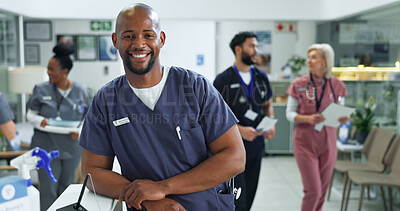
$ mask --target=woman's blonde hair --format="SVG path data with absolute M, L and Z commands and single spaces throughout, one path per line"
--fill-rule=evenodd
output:
M 319 44 L 313 44 L 310 46 L 309 47 L 307 53 L 308 53 L 312 50 L 318 50 L 321 54 L 322 56 L 325 60 L 327 65 L 326 66 L 324 69 L 324 74 L 325 78 L 330 78 L 332 74 L 332 70 L 334 61 L 334 51 L 332 47 L 329 44 L 323 43 Z

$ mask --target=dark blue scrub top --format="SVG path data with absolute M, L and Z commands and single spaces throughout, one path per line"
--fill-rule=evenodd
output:
M 263 118 L 262 111 L 263 104 L 267 101 L 272 97 L 272 93 L 269 81 L 265 73 L 258 69 L 252 66 L 254 73 L 254 83 L 252 99 L 250 101 L 251 107 L 252 105 L 252 110 L 258 114 L 258 117 L 253 121 L 244 117 L 244 115 L 249 108 L 249 100 L 247 100 L 247 95 L 239 77 L 235 70 L 231 66 L 229 68 L 217 76 L 213 84 L 220 93 L 226 102 L 238 119 L 240 125 L 245 126 L 249 126 L 256 127 Z M 246 99 L 244 103 L 242 99 Z
M 2 93 L 0 93 L 0 125 L 5 123 L 9 122 L 9 121 L 14 119 L 14 115 L 10 108 L 8 103 L 4 97 Z
M 121 76 L 108 83 L 97 92 L 87 115 L 80 138 L 80 145 L 87 150 L 97 154 L 108 156 L 117 156 L 121 166 L 122 175 L 131 181 L 138 179 L 150 179 L 154 181 L 163 180 L 192 169 L 212 155 L 206 147 L 222 135 L 235 124 L 237 120 L 218 92 L 203 76 L 181 68 L 171 67 L 164 89 L 153 111 L 148 108 L 134 93 L 128 83 L 126 76 Z M 178 201 L 188 210 L 224 210 L 223 204 L 227 203 L 233 207 L 233 195 L 227 194 L 229 199 L 222 199 L 217 192 L 226 189 L 225 184 L 211 189 L 191 194 L 167 196 Z M 180 129 L 181 141 L 176 129 L 179 125 Z

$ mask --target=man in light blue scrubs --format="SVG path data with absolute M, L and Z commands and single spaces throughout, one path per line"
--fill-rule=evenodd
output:
M 82 171 L 84 175 L 88 173 L 92 174 L 96 192 L 126 202 L 129 210 L 143 209 L 152 210 L 164 210 L 173 207 L 177 210 L 203 211 L 208 210 L 234 210 L 234 197 L 232 184 L 228 184 L 230 179 L 244 170 L 245 160 L 245 152 L 237 126 L 237 120 L 216 89 L 203 76 L 182 68 L 164 66 L 160 64 L 159 53 L 165 43 L 166 35 L 160 29 L 158 14 L 146 4 L 135 4 L 124 8 L 117 17 L 116 30 L 112 37 L 114 45 L 118 50 L 124 63 L 125 75 L 118 77 L 101 88 L 95 96 L 86 118 L 80 139 L 80 145 L 84 148 L 82 152 Z M 120 163 L 122 175 L 111 171 L 115 155 Z

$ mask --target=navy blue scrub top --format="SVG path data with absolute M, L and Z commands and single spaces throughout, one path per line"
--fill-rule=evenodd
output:
M 97 92 L 87 115 L 80 138 L 80 146 L 94 153 L 106 156 L 117 156 L 121 166 L 122 175 L 131 181 L 138 179 L 150 179 L 154 181 L 160 181 L 190 170 L 211 156 L 207 146 L 222 135 L 235 124 L 237 120 L 218 92 L 203 76 L 181 68 L 171 67 L 163 90 L 154 110 L 150 110 L 134 93 L 129 85 L 125 75 L 119 77 L 108 83 Z M 220 199 L 227 196 L 220 196 L 217 191 L 226 189 L 226 183 L 211 189 L 195 193 L 182 195 L 169 195 L 169 197 L 179 202 L 188 210 L 225 210 L 223 204 L 228 203 L 233 209 L 233 195 L 229 193 L 227 199 Z M 177 133 L 177 127 L 181 128 L 179 133 Z
M 10 108 L 8 103 L 4 97 L 2 93 L 0 93 L 0 125 L 5 123 L 9 122 L 9 121 L 14 119 L 14 115 Z
M 240 79 L 233 67 L 229 67 L 229 68 L 217 76 L 213 84 L 220 93 L 228 105 L 234 113 L 238 119 L 240 125 L 245 126 L 251 126 L 255 128 L 259 123 L 265 115 L 262 115 L 263 104 L 267 101 L 272 97 L 272 93 L 269 81 L 265 73 L 258 69 L 252 66 L 254 73 L 254 79 L 253 92 L 252 99 L 249 101 Z M 243 116 L 250 107 L 249 104 L 250 103 L 253 111 L 257 113 L 258 117 L 253 121 Z

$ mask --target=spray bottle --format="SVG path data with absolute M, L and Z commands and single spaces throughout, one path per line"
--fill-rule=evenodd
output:
M 10 165 L 18 169 L 18 173 L 20 177 L 21 177 L 27 181 L 27 188 L 31 211 L 40 211 L 40 199 L 39 192 L 32 184 L 30 173 L 30 170 L 41 168 L 45 168 L 48 174 L 54 183 L 58 182 L 57 181 L 52 172 L 50 165 L 51 160 L 59 156 L 59 151 L 52 151 L 48 153 L 44 150 L 36 146 L 35 148 L 11 160 Z

